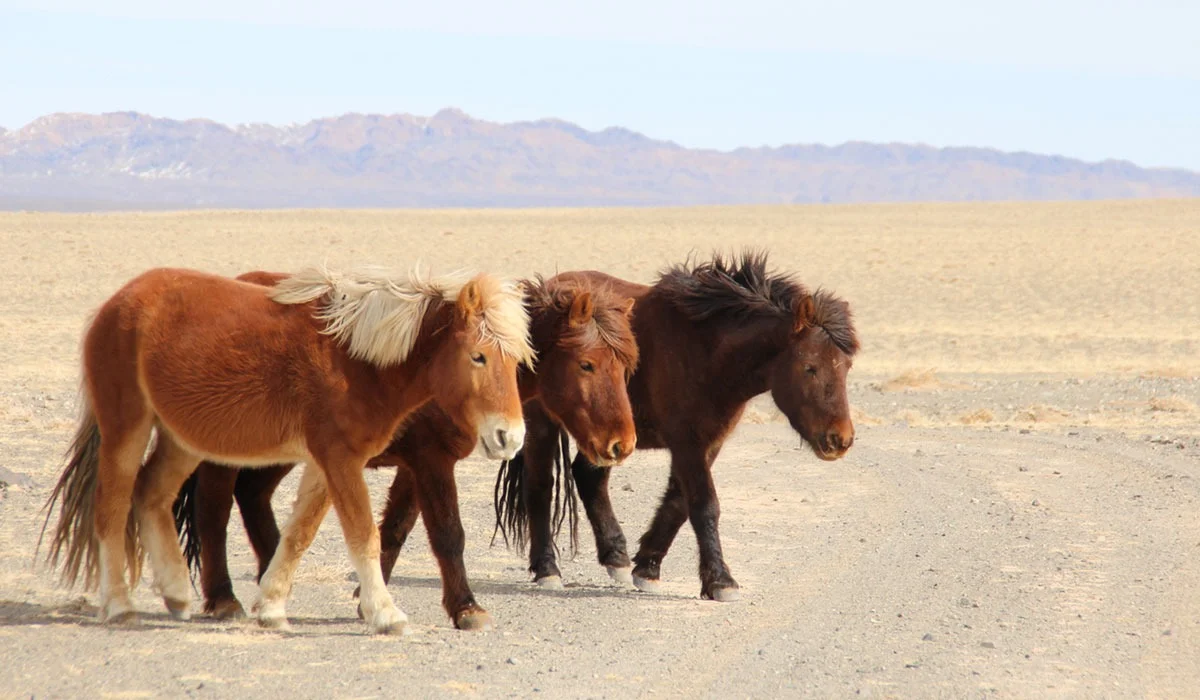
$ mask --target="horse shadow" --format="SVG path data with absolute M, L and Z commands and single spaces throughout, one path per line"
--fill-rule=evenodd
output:
M 42 605 L 18 601 L 0 600 L 0 627 L 80 626 L 121 632 L 140 633 L 172 629 L 186 629 L 191 632 L 225 634 L 234 631 L 253 631 L 285 637 L 313 636 L 307 629 L 321 629 L 318 636 L 356 636 L 362 633 L 357 628 L 362 622 L 351 616 L 315 618 L 288 616 L 293 628 L 286 630 L 267 630 L 259 627 L 252 618 L 234 621 L 218 620 L 203 614 L 195 614 L 190 621 L 175 621 L 167 612 L 149 612 L 139 609 L 136 623 L 123 625 L 106 625 L 98 620 L 99 608 L 82 597 L 67 603 L 56 605 Z M 331 630 L 331 626 L 352 628 L 345 631 Z
M 645 593 L 634 588 L 612 584 L 599 584 L 568 582 L 560 589 L 542 588 L 531 582 L 510 582 L 473 579 L 470 583 L 472 592 L 486 596 L 490 595 L 571 598 L 643 599 L 689 601 L 696 600 L 691 596 L 663 593 Z M 388 588 L 400 589 L 407 588 L 424 588 L 441 590 L 443 585 L 440 578 L 400 576 L 392 575 Z

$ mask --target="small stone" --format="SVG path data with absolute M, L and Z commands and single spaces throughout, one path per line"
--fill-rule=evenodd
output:
M 983 648 L 992 649 L 996 648 L 994 643 L 989 641 L 984 641 L 986 642 L 981 642 L 981 647 Z
M 634 490 L 633 486 L 629 483 L 627 483 L 623 485 L 622 490 L 626 492 L 633 492 Z
M 507 665 L 512 665 L 514 666 L 519 664 L 518 660 L 514 657 L 510 657 L 506 660 Z
M 933 635 L 931 633 L 927 633 L 922 636 L 922 641 L 933 641 L 934 639 Z
M 1034 499 L 1031 503 L 1032 506 L 1038 506 L 1040 505 L 1040 501 L 1038 499 Z
M 1029 471 L 1029 467 L 1023 465 L 1019 467 L 1019 471 L 1022 472 L 1027 472 Z

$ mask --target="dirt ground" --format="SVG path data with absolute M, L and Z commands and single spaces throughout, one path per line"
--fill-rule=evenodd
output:
M 212 212 L 92 215 L 0 214 L 0 427 L 0 610 L 0 697 L 232 697 L 250 693 L 304 697 L 694 697 L 1200 697 L 1200 201 L 1175 202 L 423 212 Z M 107 628 L 94 623 L 95 593 L 63 590 L 33 556 L 43 505 L 74 427 L 79 336 L 90 312 L 128 278 L 151 266 L 178 265 L 224 273 L 367 261 L 407 267 L 418 256 L 440 271 L 466 265 L 516 275 L 593 267 L 645 282 L 670 261 L 750 243 L 768 248 L 776 266 L 847 297 L 855 308 L 864 349 L 849 378 L 859 437 L 846 459 L 829 464 L 812 457 L 768 401 L 756 400 L 716 465 L 725 556 L 744 591 L 740 603 L 700 601 L 694 538 L 685 527 L 664 564 L 664 592 L 652 596 L 609 582 L 585 531 L 578 556 L 562 563 L 566 590 L 549 592 L 530 585 L 521 554 L 490 545 L 495 464 L 474 456 L 458 466 L 472 586 L 498 625 L 488 633 L 457 633 L 440 608 L 440 581 L 419 524 L 390 585 L 413 630 L 404 638 L 371 637 L 354 614 L 353 579 L 336 519 L 328 518 L 297 574 L 287 633 L 261 631 L 251 623 L 173 622 L 144 582 L 134 600 L 144 620 L 137 628 Z M 613 475 L 614 506 L 632 543 L 647 525 L 667 476 L 664 453 L 638 453 Z M 252 558 L 235 516 L 230 541 L 235 590 L 247 605 L 255 599 Z M 392 474 L 367 475 L 377 505 Z M 275 500 L 285 514 L 298 477 L 293 473 Z

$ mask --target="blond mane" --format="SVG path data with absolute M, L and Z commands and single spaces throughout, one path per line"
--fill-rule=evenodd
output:
M 373 267 L 364 267 L 340 273 L 326 268 L 310 268 L 279 282 L 270 293 L 271 299 L 282 304 L 302 304 L 324 299 L 317 318 L 327 324 L 323 332 L 333 336 L 346 347 L 350 356 L 384 368 L 406 360 L 416 343 L 426 313 L 436 301 L 456 302 L 463 287 L 472 279 L 462 272 L 433 277 L 418 267 L 404 273 Z M 481 337 L 521 363 L 532 365 L 534 352 L 530 344 L 528 315 L 521 290 L 516 283 L 481 273 L 473 278 L 478 284 L 481 300 Z

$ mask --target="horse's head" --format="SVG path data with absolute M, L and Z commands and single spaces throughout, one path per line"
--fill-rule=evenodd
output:
M 638 352 L 630 321 L 634 300 L 618 296 L 606 290 L 566 284 L 547 284 L 538 280 L 529 284 L 534 341 L 539 353 L 536 372 L 537 395 L 546 411 L 559 421 L 575 439 L 585 457 L 598 466 L 618 465 L 635 449 L 636 433 L 627 388 L 628 379 L 636 368 Z
M 787 417 L 790 423 L 821 459 L 833 461 L 843 456 L 854 442 L 855 430 L 851 419 L 846 387 L 846 377 L 858 347 L 847 303 L 818 290 L 815 295 L 804 294 L 797 303 L 786 347 L 773 361 L 769 376 L 770 392 L 777 406 Z
M 493 459 L 511 459 L 523 444 L 525 429 L 517 380 L 517 365 L 532 363 L 533 352 L 528 340 L 528 317 L 520 291 L 514 284 L 486 275 L 479 275 L 463 285 L 452 305 L 452 317 L 440 350 L 432 365 L 430 379 L 436 402 L 464 431 L 476 434 L 487 456 Z

